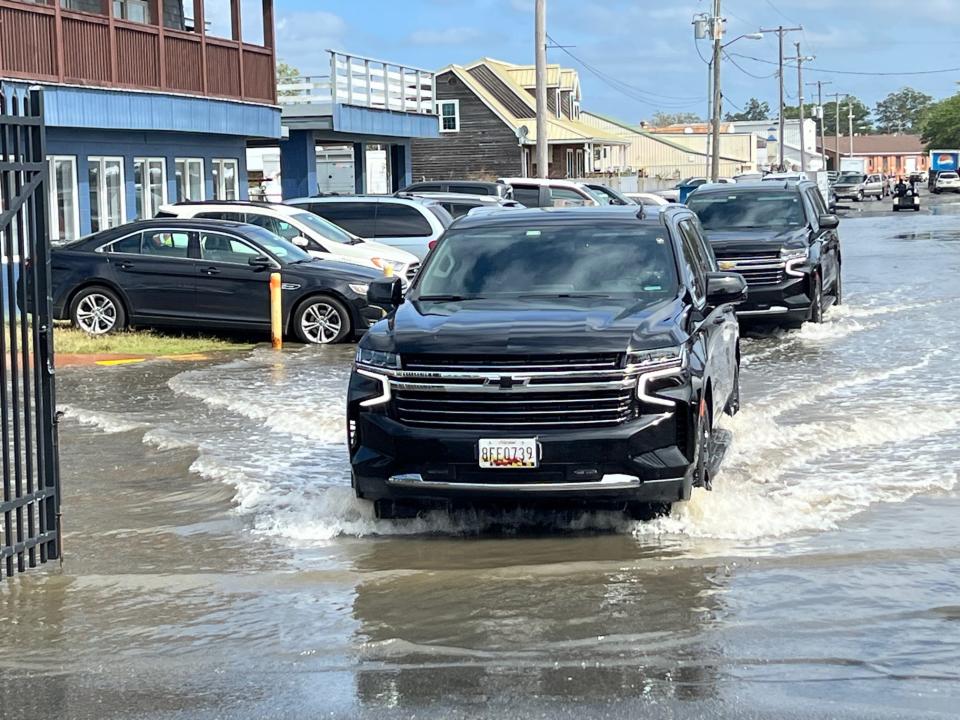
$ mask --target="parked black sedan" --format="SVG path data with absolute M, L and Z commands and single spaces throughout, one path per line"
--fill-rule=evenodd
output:
M 131 325 L 163 325 L 268 330 L 270 325 L 269 279 L 271 272 L 281 272 L 284 329 L 303 342 L 322 344 L 338 342 L 365 331 L 383 313 L 366 302 L 367 285 L 381 274 L 356 265 L 320 260 L 261 227 L 228 221 L 163 219 L 135 222 L 101 232 L 55 249 L 52 254 L 53 303 L 56 318 L 72 320 L 73 325 L 94 336 L 109 333 Z

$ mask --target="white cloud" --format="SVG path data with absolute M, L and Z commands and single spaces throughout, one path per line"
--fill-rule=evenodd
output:
M 279 17 L 276 23 L 277 57 L 293 66 L 305 74 L 327 74 L 329 70 L 329 57 L 325 49 L 344 49 L 347 32 L 346 22 L 335 14 L 323 11 L 289 13 Z
M 477 28 L 463 27 L 452 27 L 444 29 L 423 29 L 415 31 L 409 35 L 407 39 L 411 44 L 428 46 L 445 45 L 458 45 L 478 39 L 484 34 Z

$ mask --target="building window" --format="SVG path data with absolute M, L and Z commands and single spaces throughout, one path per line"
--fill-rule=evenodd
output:
M 113 0 L 113 14 L 115 18 L 136 22 L 149 24 L 151 22 L 149 2 L 146 0 Z
M 234 159 L 213 159 L 212 164 L 212 172 L 214 199 L 229 201 L 239 199 L 238 188 L 238 161 Z
M 566 177 L 571 178 L 575 177 L 574 152 L 572 149 L 566 149 Z
M 190 201 L 201 201 L 205 199 L 204 175 L 203 160 L 198 158 L 178 158 L 175 162 L 175 167 L 177 194 L 177 202 Z
M 124 222 L 125 210 L 123 157 L 88 157 L 88 176 L 89 184 L 92 233 L 118 226 Z
M 68 241 L 76 239 L 79 235 L 79 221 L 78 188 L 76 166 L 76 158 L 72 156 L 50 156 L 49 161 L 49 199 L 51 219 L 50 235 L 52 240 Z
M 167 202 L 165 158 L 134 158 L 134 176 L 136 200 L 136 218 L 141 219 L 153 218 L 159 210 L 160 206 Z
M 437 102 L 438 112 L 440 119 L 440 132 L 458 132 L 460 127 L 459 100 L 446 100 Z

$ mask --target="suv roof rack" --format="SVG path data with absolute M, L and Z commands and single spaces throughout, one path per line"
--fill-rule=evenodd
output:
M 178 206 L 207 205 L 229 205 L 261 207 L 268 208 L 281 203 L 274 203 L 261 201 L 241 200 L 187 200 L 173 203 L 171 205 Z

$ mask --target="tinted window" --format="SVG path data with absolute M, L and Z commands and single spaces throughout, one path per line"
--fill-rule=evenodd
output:
M 245 214 L 240 212 L 210 211 L 208 212 L 196 213 L 195 218 L 225 220 L 237 222 L 245 222 Z
M 138 233 L 115 242 L 108 246 L 108 250 L 112 252 L 132 254 L 140 254 L 141 234 Z
M 429 192 L 438 192 L 442 191 L 442 186 L 439 184 L 423 183 L 419 183 L 408 186 L 404 191 Z
M 483 185 L 457 185 L 451 184 L 449 188 L 449 192 L 465 194 L 487 195 L 491 195 L 493 194 L 487 186 Z
M 801 194 L 796 191 L 767 192 L 763 191 L 739 191 L 732 189 L 728 192 L 693 193 L 687 200 L 687 206 L 697 214 L 704 228 L 711 230 L 734 228 L 800 227 L 806 223 Z
M 259 251 L 233 237 L 219 233 L 211 232 L 200 232 L 200 245 L 201 257 L 205 260 L 243 264 L 247 264 L 250 257 L 260 255 Z
M 353 234 L 363 238 L 373 238 L 375 231 L 375 218 L 377 210 L 377 203 L 367 202 L 331 202 L 314 203 L 310 205 L 311 211 L 320 216 L 332 222 Z
M 572 295 L 664 298 L 675 296 L 678 286 L 676 263 L 666 230 L 662 228 L 625 226 L 589 227 L 550 224 L 491 228 L 453 229 L 428 258 L 417 283 L 418 295 L 452 295 L 466 297 L 510 297 L 531 296 L 560 297 Z
M 143 232 L 142 254 L 168 257 L 185 258 L 189 257 L 189 233 L 172 231 L 159 230 L 157 231 L 147 231 Z
M 301 236 L 300 230 L 288 222 L 278 218 L 259 214 L 247 213 L 247 220 L 248 223 L 262 227 L 283 238 L 289 240 Z
M 453 218 L 458 218 L 469 213 L 470 210 L 481 205 L 480 203 L 461 203 L 445 202 L 441 204 L 446 208 Z
M 440 222 L 441 226 L 445 229 L 451 225 L 454 219 L 452 214 L 442 205 L 436 202 L 432 202 L 425 206 L 431 213 Z
M 419 237 L 430 236 L 432 232 L 431 226 L 424 216 L 415 208 L 404 205 L 389 203 L 382 203 L 378 210 L 376 225 L 376 237 Z
M 538 186 L 530 187 L 520 187 L 514 186 L 513 191 L 513 199 L 525 206 L 531 208 L 535 208 L 540 206 L 540 189 Z
M 691 281 L 695 301 L 699 304 L 704 303 L 706 290 L 706 279 L 703 264 L 695 249 L 695 243 L 688 231 L 684 231 L 685 224 L 681 224 L 681 241 L 682 257 L 687 276 Z
M 820 190 L 811 188 L 808 192 L 809 198 L 814 210 L 815 214 L 819 215 L 828 213 L 827 208 L 819 191 Z
M 708 244 L 695 226 L 693 221 L 688 219 L 680 222 L 679 227 L 682 233 L 689 241 L 697 261 L 704 272 L 709 272 L 715 269 L 715 262 L 713 254 L 708 249 Z

